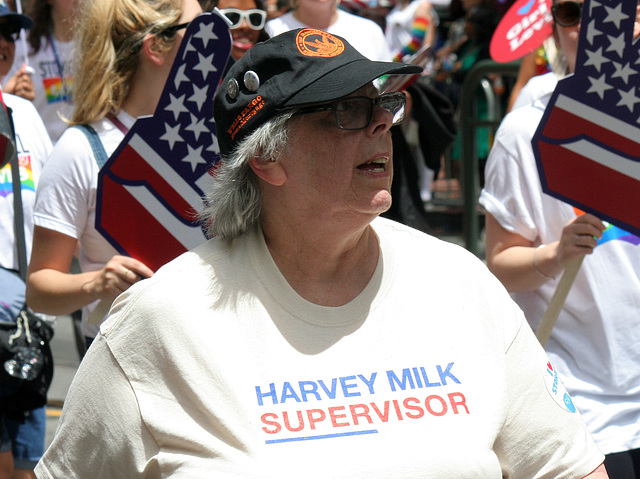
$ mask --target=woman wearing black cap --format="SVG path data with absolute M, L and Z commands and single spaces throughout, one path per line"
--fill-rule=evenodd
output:
M 37 467 L 39 477 L 111 477 L 342 478 L 523 478 L 552 479 L 607 478 L 599 467 L 603 459 L 522 315 L 497 280 L 470 253 L 378 216 L 389 207 L 393 172 L 390 128 L 404 119 L 406 100 L 402 92 L 379 94 L 371 81 L 385 74 L 420 72 L 420 67 L 367 60 L 343 39 L 313 28 L 290 31 L 253 47 L 229 70 L 214 98 L 214 117 L 223 164 L 215 172 L 204 218 L 215 237 L 162 267 L 152 278 L 136 284 L 118 298 L 75 377 L 54 442 Z

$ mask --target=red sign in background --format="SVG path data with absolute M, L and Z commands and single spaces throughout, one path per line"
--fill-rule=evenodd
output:
M 552 32 L 551 0 L 518 0 L 506 13 L 494 33 L 490 46 L 490 54 L 493 60 L 500 62 L 509 62 L 519 59 L 542 45 L 544 41 Z

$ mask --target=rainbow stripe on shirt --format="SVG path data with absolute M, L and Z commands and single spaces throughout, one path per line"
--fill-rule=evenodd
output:
M 46 78 L 43 79 L 43 83 L 48 104 L 60 102 L 71 102 L 71 78 L 67 77 L 63 80 L 59 75 L 54 77 Z
M 30 154 L 19 154 L 20 175 L 22 188 L 23 191 L 31 191 L 35 192 L 35 185 L 31 158 Z M 6 198 L 8 195 L 13 193 L 12 174 L 10 164 L 6 164 L 0 171 L 0 197 Z

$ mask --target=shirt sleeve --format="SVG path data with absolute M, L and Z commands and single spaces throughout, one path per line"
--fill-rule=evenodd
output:
M 85 229 L 89 213 L 95 206 L 98 167 L 93 157 L 89 143 L 83 133 L 79 129 L 69 128 L 56 144 L 44 167 L 38 188 L 34 213 L 34 223 L 39 226 L 79 239 Z
M 71 386 L 54 440 L 38 464 L 35 471 L 38 478 L 48 478 L 77 477 L 97 479 L 102 478 L 125 478 L 160 477 L 157 459 L 159 447 L 142 420 L 135 394 L 128 379 L 112 354 L 103 335 L 98 335 L 81 364 Z
M 505 422 L 494 446 L 503 470 L 503 478 L 526 478 L 547 479 L 582 478 L 597 468 L 603 462 L 604 457 L 589 434 L 585 424 L 544 351 L 523 319 L 513 341 L 506 351 L 505 381 L 507 394 Z
M 480 204 L 508 231 L 518 234 L 531 241 L 535 241 L 539 234 L 536 216 L 541 207 L 541 187 L 531 144 L 531 139 L 539 120 L 539 116 L 535 110 L 523 107 L 506 116 L 496 135 L 495 142 L 490 152 L 485 169 L 485 184 L 480 197 Z

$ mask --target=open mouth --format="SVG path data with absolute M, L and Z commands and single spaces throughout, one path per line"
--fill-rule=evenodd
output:
M 358 166 L 357 169 L 364 171 L 373 172 L 385 172 L 387 168 L 388 160 L 387 158 L 377 158 L 377 159 L 366 162 Z
M 236 35 L 238 36 L 233 36 L 233 46 L 240 49 L 245 50 L 246 50 L 250 49 L 253 45 L 254 44 L 251 38 L 249 38 L 243 35 Z

